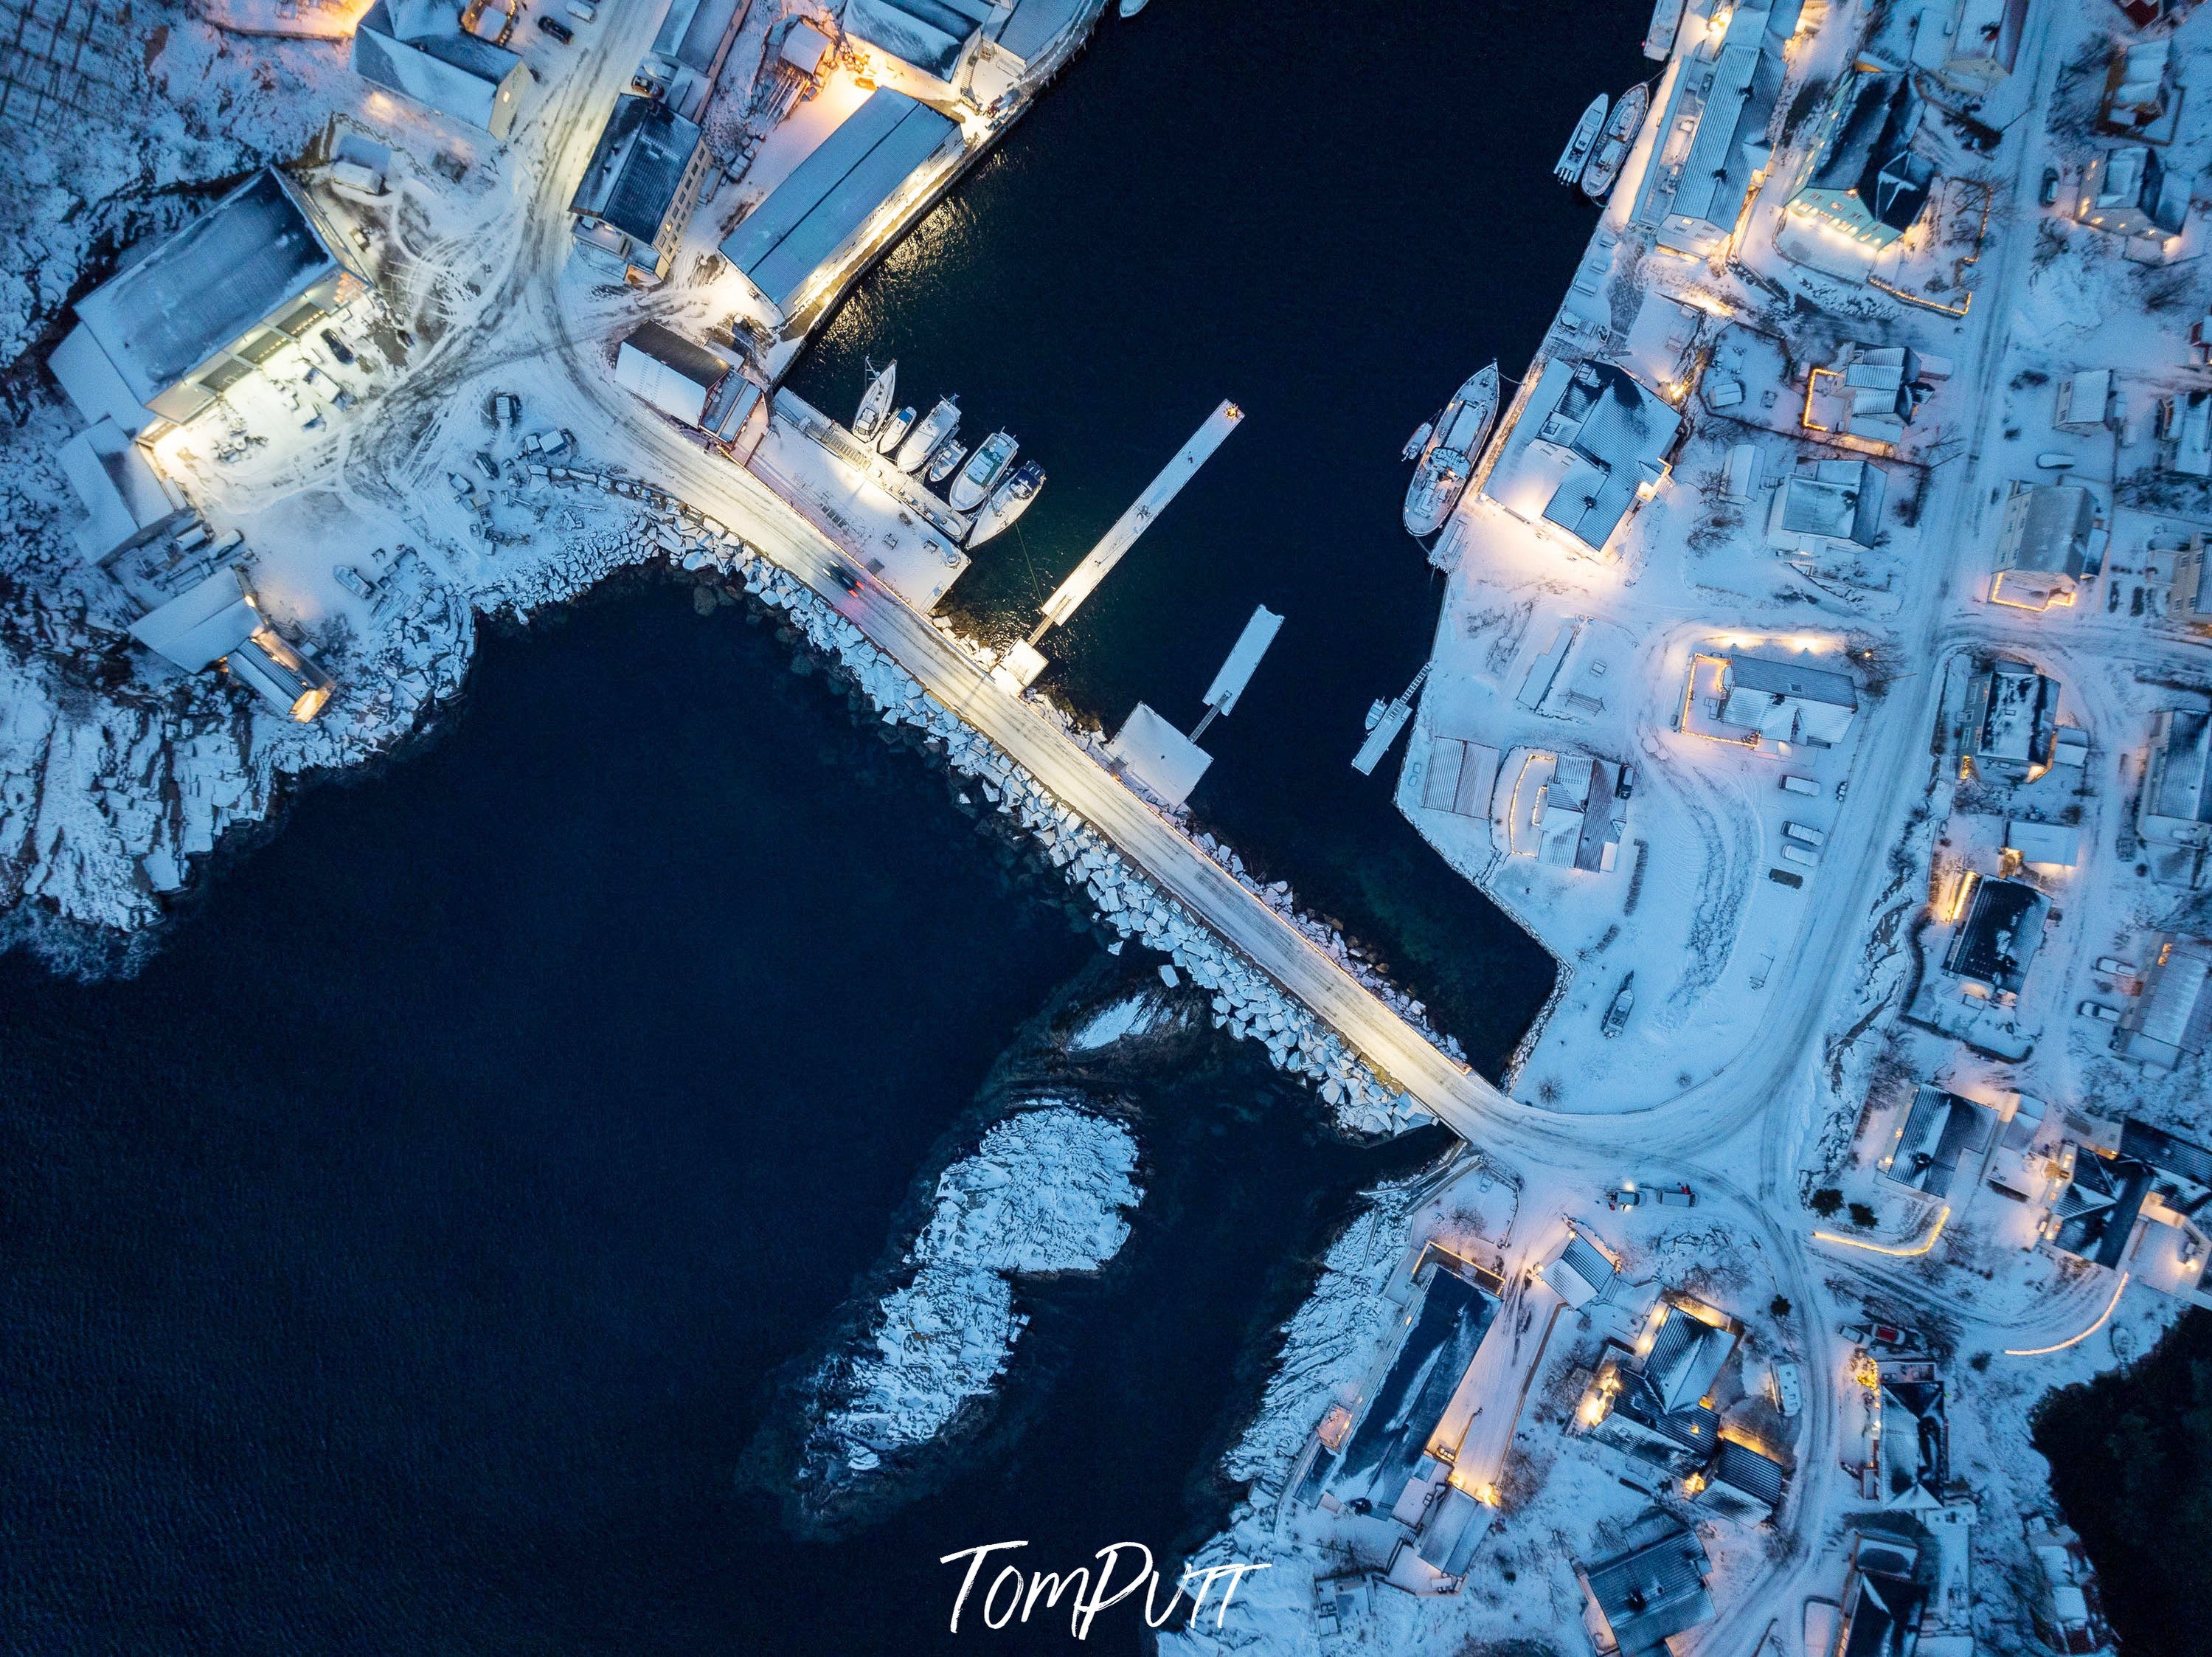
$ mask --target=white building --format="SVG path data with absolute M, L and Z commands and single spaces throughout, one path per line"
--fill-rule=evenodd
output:
M 657 409 L 687 425 L 701 429 L 726 442 L 733 439 L 763 395 L 733 358 L 680 336 L 658 322 L 641 323 L 617 348 L 616 381 Z
M 1788 661 L 1733 654 L 1723 659 L 1721 682 L 1725 698 L 1719 717 L 1723 723 L 1756 731 L 1764 740 L 1820 746 L 1837 745 L 1847 735 L 1858 706 L 1855 685 L 1849 675 Z
M 1993 602 L 2037 610 L 2075 603 L 2079 587 L 2100 564 L 2103 532 L 2098 526 L 2094 501 L 2088 490 L 2078 484 L 2036 484 L 2014 481 L 2002 523 L 1990 596 Z
M 453 0 L 376 0 L 357 23 L 350 50 L 351 67 L 364 79 L 504 140 L 511 130 L 528 73 L 521 56 L 465 27 L 463 9 Z
M 1670 472 L 1670 456 L 1684 431 L 1683 420 L 1670 405 L 1621 367 L 1609 362 L 1550 358 L 1485 485 L 1485 494 L 1523 521 L 1557 527 L 1591 551 L 1602 551 L 1637 503 L 1654 496 Z
M 185 515 L 182 503 L 125 431 L 109 417 L 64 442 L 57 454 L 64 471 L 88 512 L 88 521 L 75 533 L 78 545 L 88 559 L 99 564 L 155 536 Z
M 1646 174 L 1638 216 L 1658 222 L 1658 242 L 1673 250 L 1702 258 L 1730 238 L 1753 184 L 1771 160 L 1765 134 L 1785 74 L 1784 48 L 1799 21 L 1800 0 L 1776 0 L 1771 4 L 1742 3 L 1734 8 L 1722 33 L 1685 58 L 1660 127 L 1656 160 Z
M 303 722 L 319 715 L 331 692 L 331 681 L 304 654 L 281 637 L 259 614 L 252 595 L 236 570 L 226 567 L 133 623 L 130 631 L 143 644 L 185 672 L 198 673 L 218 665 L 285 717 Z
M 1861 551 L 1872 548 L 1876 542 L 1886 493 L 1886 476 L 1879 468 L 1862 460 L 1801 460 L 1776 493 L 1769 517 L 1768 537 L 1771 545 L 1810 555 L 1831 547 Z
M 607 260 L 634 285 L 655 285 L 665 277 L 684 228 L 697 202 L 711 159 L 701 127 L 677 113 L 661 99 L 627 93 L 617 99 L 569 207 L 578 244 L 590 253 Z

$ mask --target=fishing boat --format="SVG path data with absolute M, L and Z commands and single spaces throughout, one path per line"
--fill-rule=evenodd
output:
M 967 543 L 971 547 L 979 545 L 1000 534 L 1029 509 L 1047 476 L 1036 461 L 1024 462 L 996 488 L 976 516 Z
M 1622 95 L 1580 180 L 1581 189 L 1592 201 L 1601 201 L 1616 181 L 1644 121 L 1649 105 L 1649 88 L 1638 83 Z
M 896 448 L 918 417 L 918 411 L 912 405 L 901 409 L 884 423 L 875 445 L 879 453 L 889 454 Z
M 1555 176 L 1565 185 L 1574 186 L 1580 178 L 1604 128 L 1609 101 L 1607 94 L 1599 94 L 1583 112 L 1555 168 Z
M 1494 361 L 1466 381 L 1437 419 L 1405 499 L 1402 519 L 1408 532 L 1417 537 L 1425 536 L 1440 527 L 1458 501 L 1472 473 L 1474 460 L 1488 435 L 1498 410 L 1499 375 Z
M 965 446 L 955 440 L 941 445 L 933 456 L 927 469 L 927 479 L 933 484 L 940 484 L 957 468 L 969 452 Z
M 1424 422 L 1416 429 L 1401 451 L 1401 460 L 1413 461 L 1422 451 L 1434 429 L 1433 422 Z
M 852 428 L 854 436 L 865 442 L 872 441 L 892 409 L 896 382 L 896 361 L 893 360 L 880 373 L 872 371 L 872 363 L 867 365 L 872 376 L 856 411 Z
M 959 411 L 956 399 L 951 396 L 941 398 L 930 411 L 908 431 L 895 454 L 894 462 L 901 470 L 910 474 L 915 472 L 933 450 L 951 437 L 958 423 Z
M 980 444 L 951 486 L 947 498 L 956 511 L 971 511 L 983 503 L 1012 464 L 1018 447 L 1016 440 L 1002 429 Z

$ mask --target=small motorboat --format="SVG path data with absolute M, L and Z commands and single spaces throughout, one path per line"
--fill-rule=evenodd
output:
M 1124 19 L 1133 18 L 1143 9 L 1148 0 L 1119 0 L 1118 15 Z
M 959 422 L 959 410 L 955 398 L 949 396 L 941 398 L 930 411 L 908 431 L 895 453 L 894 464 L 905 472 L 915 473 L 939 446 L 951 438 Z
M 1600 93 L 1584 110 L 1554 170 L 1559 182 L 1571 186 L 1579 180 L 1604 128 L 1609 103 L 1608 95 Z
M 1649 88 L 1638 83 L 1622 95 L 1580 180 L 1581 189 L 1592 201 L 1601 201 L 1616 181 L 1643 124 L 1649 105 Z
M 1418 538 L 1427 535 L 1441 526 L 1456 504 L 1471 476 L 1474 460 L 1494 422 L 1498 403 L 1498 374 L 1494 361 L 1466 381 L 1435 423 L 1405 498 L 1402 519 L 1408 532 Z
M 1046 473 L 1035 461 L 1024 462 L 994 490 L 975 518 L 966 544 L 972 548 L 985 543 L 1004 531 L 1028 509 L 1045 480 Z
M 927 469 L 927 479 L 933 484 L 940 484 L 957 468 L 969 452 L 967 448 L 955 440 L 941 445 L 932 457 Z
M 1421 453 L 1434 429 L 1433 423 L 1425 421 L 1416 429 L 1401 452 L 1401 460 L 1413 460 Z
M 871 381 L 857 409 L 852 428 L 854 436 L 865 442 L 872 440 L 892 410 L 896 383 L 896 361 L 893 360 L 881 372 L 873 372 L 872 363 L 867 365 L 872 374 Z
M 972 511 L 984 503 L 1013 462 L 1018 446 L 1016 440 L 1001 428 L 979 445 L 951 486 L 947 498 L 956 511 Z
M 881 432 L 875 441 L 875 445 L 879 453 L 888 454 L 899 446 L 902 440 L 918 418 L 918 411 L 912 405 L 901 409 L 885 422 Z

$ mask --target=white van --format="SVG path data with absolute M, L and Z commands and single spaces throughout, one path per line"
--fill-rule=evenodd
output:
M 1785 859 L 1808 868 L 1817 867 L 1818 858 L 1814 851 L 1793 842 L 1785 842 L 1780 849 L 1782 856 Z
M 1820 791 L 1819 785 L 1812 779 L 1792 775 L 1784 775 L 1779 783 L 1783 789 L 1797 795 L 1817 797 Z
M 1795 821 L 1784 821 L 1784 833 L 1787 838 L 1816 849 L 1825 844 L 1825 833 Z

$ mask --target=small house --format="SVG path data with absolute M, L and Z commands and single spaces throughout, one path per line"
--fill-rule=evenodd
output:
M 2158 934 L 2141 992 L 2123 1018 L 2112 1045 L 2115 1052 L 2162 1070 L 2174 1070 L 2185 1059 L 2203 1055 L 2212 1044 L 2212 940 L 2171 933 Z
M 1767 526 L 1770 542 L 1778 547 L 1811 555 L 1828 547 L 1862 551 L 1871 549 L 1877 540 L 1886 491 L 1886 477 L 1879 468 L 1863 460 L 1802 460 L 1776 492 Z
M 1757 1447 L 1733 1438 L 1723 1438 L 1712 1460 L 1684 1483 L 1686 1493 L 1696 1504 L 1746 1524 L 1757 1525 L 1767 1522 L 1779 1506 L 1789 1481 L 1784 1464 Z
M 1966 716 L 1967 754 L 1978 771 L 2016 782 L 2034 780 L 2049 770 L 2053 758 L 2061 685 L 2027 663 L 2013 658 L 1999 657 L 1972 683 Z
M 1602 1296 L 1613 1282 L 1617 1269 L 1612 1258 L 1578 1231 L 1571 1228 L 1568 1240 L 1560 1254 L 1543 1268 L 1541 1276 L 1571 1307 L 1577 1309 Z
M 2085 168 L 2075 212 L 2078 222 L 2115 235 L 2163 241 L 2179 234 L 2185 225 L 2189 198 L 2188 180 L 2170 172 L 2157 150 L 2146 144 L 2135 144 L 2100 151 Z
M 1705 1582 L 1711 1567 L 1703 1544 L 1692 1532 L 1672 1523 L 1654 1539 L 1597 1563 L 1576 1568 L 1587 1598 L 1589 1619 L 1600 1657 L 1663 1657 L 1668 1639 L 1712 1618 L 1714 1608 Z
M 2001 526 L 1991 601 L 2036 610 L 2074 604 L 2081 583 L 2096 572 L 2102 561 L 2094 501 L 2088 490 L 2078 484 L 2038 484 L 2014 482 Z
M 2043 925 L 2051 906 L 2049 899 L 2033 886 L 2020 881 L 1969 876 L 1971 892 L 1942 963 L 1944 972 L 1993 994 L 2018 994 L 2042 939 Z
M 1889 1180 L 1940 1200 L 1951 1198 L 1963 1167 L 1966 1171 L 1966 1184 L 1960 1196 L 1970 1191 L 1980 1161 L 1989 1149 L 1995 1133 L 1995 1114 L 1986 1106 L 1928 1084 L 1918 1087 L 1879 1167 Z
M 505 141 L 511 131 L 529 72 L 520 55 L 465 27 L 464 9 L 453 0 L 374 0 L 356 26 L 350 49 L 351 66 L 363 79 Z
M 1835 1647 L 1826 1657 L 1913 1657 L 1928 1598 L 1928 1587 L 1918 1580 L 1919 1546 L 1912 1541 L 1874 1532 L 1859 1531 L 1853 1539 Z
M 1949 21 L 1949 38 L 1939 73 L 1942 79 L 1968 94 L 1987 94 L 2008 77 L 2016 65 L 2028 8 L 2027 0 L 1956 0 Z
M 316 717 L 331 693 L 331 680 L 302 653 L 264 621 L 244 581 L 234 569 L 225 568 L 132 623 L 130 632 L 143 645 L 186 672 L 198 673 L 218 665 L 287 718 L 305 722 Z
M 666 415 L 726 442 L 734 437 L 761 398 L 761 392 L 732 359 L 678 334 L 660 323 L 647 321 L 635 330 L 617 346 L 616 381 Z
M 1763 740 L 1832 746 L 1847 736 L 1858 704 L 1855 685 L 1849 675 L 1789 661 L 1732 653 L 1722 660 L 1721 684 L 1724 698 L 1719 716 L 1723 723 L 1756 731 Z

